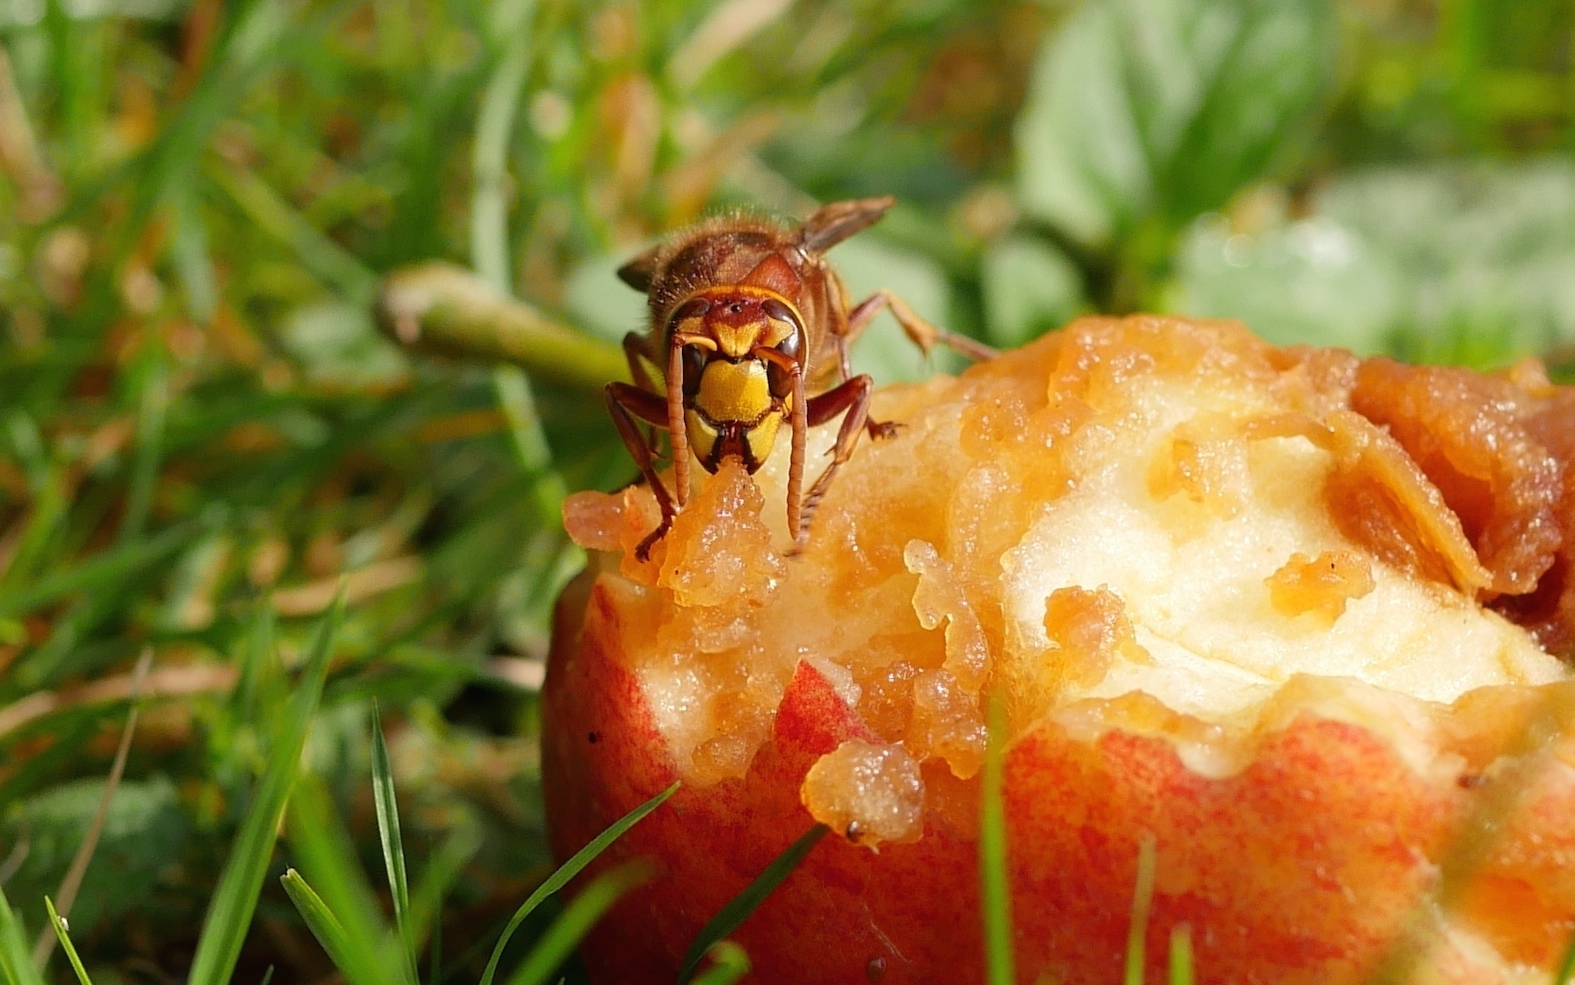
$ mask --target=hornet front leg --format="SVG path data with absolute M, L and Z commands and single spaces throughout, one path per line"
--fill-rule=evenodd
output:
M 830 421 L 840 413 L 844 415 L 835 444 L 831 451 L 832 461 L 817 479 L 803 500 L 800 525 L 796 532 L 796 544 L 800 549 L 806 541 L 810 523 L 835 474 L 851 457 L 861 432 L 868 425 L 868 411 L 873 385 L 871 376 L 861 374 L 845 381 L 840 385 L 808 400 L 806 406 L 806 426 L 815 427 Z M 878 436 L 885 437 L 895 432 L 894 425 L 884 424 Z
M 655 530 L 640 542 L 635 551 L 637 559 L 643 562 L 649 559 L 650 548 L 665 535 L 679 510 L 655 466 L 655 453 L 652 439 L 656 428 L 667 429 L 669 422 L 667 402 L 659 395 L 622 382 L 612 382 L 605 389 L 609 412 L 618 433 L 656 499 L 661 511 L 661 521 Z M 641 422 L 651 426 L 652 436 L 642 432 Z

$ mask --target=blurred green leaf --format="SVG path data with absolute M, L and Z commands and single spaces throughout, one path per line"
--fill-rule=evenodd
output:
M 1304 343 L 1341 346 L 1366 355 L 1382 351 L 1405 309 L 1404 279 L 1393 259 L 1381 253 L 1357 233 L 1323 217 L 1314 217 L 1248 234 L 1233 231 L 1227 218 L 1212 216 L 1197 223 L 1180 245 L 1178 258 L 1179 284 L 1166 306 L 1191 315 L 1242 319 L 1259 335 L 1276 344 Z
M 1463 164 L 1370 169 L 1333 183 L 1315 198 L 1315 212 L 1350 230 L 1397 267 L 1403 280 L 1404 304 L 1394 341 L 1403 350 L 1440 360 L 1450 358 L 1450 352 L 1435 345 L 1457 327 L 1479 334 L 1502 330 L 1501 346 L 1496 353 L 1466 353 L 1503 359 L 1529 354 L 1575 339 L 1575 166 L 1566 160 L 1545 160 L 1517 165 Z
M 576 324 L 610 341 L 619 342 L 630 331 L 642 332 L 646 329 L 649 316 L 645 296 L 617 280 L 616 270 L 638 253 L 631 250 L 622 253 L 601 255 L 582 262 L 569 272 L 564 283 L 565 304 Z
M 1042 240 L 1023 235 L 1012 235 L 992 245 L 984 255 L 981 272 L 987 340 L 996 347 L 1009 348 L 1019 346 L 1048 331 L 1059 327 L 1081 312 L 1087 305 L 1080 270 L 1062 251 Z
M 118 543 L 123 545 L 133 542 L 144 533 L 148 521 L 161 458 L 166 415 L 169 399 L 168 371 L 163 359 L 155 357 L 148 360 L 143 372 L 136 438 L 136 449 L 125 515 L 118 534 Z
M 173 783 L 165 776 L 121 782 L 114 794 L 96 850 L 70 914 L 79 935 L 91 933 L 107 922 L 133 910 L 152 911 L 158 887 L 166 884 L 186 849 L 193 829 Z M 37 900 L 56 891 L 88 831 L 103 796 L 104 780 L 86 779 L 64 784 L 36 794 L 16 806 L 0 827 L 0 845 L 28 844 L 27 855 L 7 885 L 18 898 Z
M 1086 246 L 1104 250 L 1118 244 L 1151 216 L 1173 229 L 1191 217 L 1217 207 L 1287 153 L 1294 134 L 1328 84 L 1336 61 L 1333 6 L 1314 0 L 1088 0 L 1044 46 L 1017 129 L 1018 179 L 1024 209 Z
M 504 50 L 482 94 L 472 152 L 473 189 L 471 207 L 471 262 L 479 277 L 501 295 L 513 294 L 508 233 L 507 153 L 534 48 L 529 30 L 534 1 L 496 3 L 493 12 L 496 37 L 489 39 Z
M 280 340 L 284 347 L 303 364 L 309 377 L 315 382 L 359 389 L 387 386 L 404 378 L 410 370 L 405 356 L 376 331 L 371 313 L 365 305 L 338 301 L 326 301 L 293 311 L 281 326 Z
M 205 67 L 202 79 L 130 169 L 137 180 L 130 220 L 115 243 L 115 254 L 128 250 L 161 199 L 177 184 L 194 182 L 202 149 L 242 95 L 276 64 L 291 46 L 282 43 L 291 32 L 293 16 L 299 11 L 294 6 L 272 0 L 255 0 L 229 5 L 226 12 L 232 18 L 221 33 L 220 47 Z M 261 186 L 251 197 L 266 199 L 272 192 Z M 309 231 L 297 227 L 296 231 L 311 239 Z M 298 43 L 304 40 L 304 32 L 293 39 Z
M 1171 306 L 1190 314 L 1240 318 L 1271 341 L 1342 345 L 1365 355 L 1386 351 L 1416 359 L 1493 366 L 1575 340 L 1575 164 L 1552 160 L 1512 166 L 1479 164 L 1374 168 L 1343 175 L 1315 194 L 1307 216 L 1291 219 L 1283 202 L 1276 208 L 1261 209 L 1251 228 L 1234 232 L 1227 217 L 1198 222 L 1180 248 L 1179 281 Z

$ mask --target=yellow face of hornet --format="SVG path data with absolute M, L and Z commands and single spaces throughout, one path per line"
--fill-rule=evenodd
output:
M 738 455 L 752 474 L 769 456 L 783 421 L 793 410 L 793 375 L 786 366 L 803 364 L 804 332 L 800 315 L 782 295 L 765 288 L 739 285 L 704 289 L 678 305 L 669 323 L 672 342 L 683 346 L 683 386 L 686 434 L 697 459 L 710 471 L 715 471 L 726 456 Z

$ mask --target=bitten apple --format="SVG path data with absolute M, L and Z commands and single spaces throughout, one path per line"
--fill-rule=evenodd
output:
M 645 564 L 631 552 L 658 520 L 645 489 L 570 497 L 565 522 L 592 562 L 562 598 L 544 698 L 544 783 L 554 849 L 563 856 L 676 779 L 684 786 L 603 858 L 652 857 L 663 874 L 614 908 L 582 953 L 597 983 L 670 982 L 700 926 L 814 822 L 834 830 L 737 933 L 762 983 L 982 982 L 976 831 L 986 695 L 999 693 L 1008 711 L 1005 794 L 1019 980 L 1097 983 L 1121 980 L 1139 845 L 1152 837 L 1159 860 L 1146 950 L 1157 981 L 1173 927 L 1189 926 L 1200 982 L 1358 982 L 1380 971 L 1394 981 L 1545 982 L 1575 929 L 1575 689 L 1567 664 L 1575 620 L 1575 399 L 1527 363 L 1500 377 L 1413 368 L 1321 349 L 1273 349 L 1233 324 L 1139 317 L 1086 320 L 964 374 L 880 392 L 874 413 L 903 425 L 895 438 L 861 446 L 823 504 L 806 551 L 787 556 L 778 458 L 753 479 L 731 466 L 706 479 Z

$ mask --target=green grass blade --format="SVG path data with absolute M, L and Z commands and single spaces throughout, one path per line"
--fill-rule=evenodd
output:
M 1146 934 L 1149 922 L 1156 868 L 1156 846 L 1154 836 L 1146 833 L 1139 847 L 1138 866 L 1131 915 L 1124 979 L 1124 985 L 1143 985 L 1146 959 Z
M 434 923 L 429 949 L 429 972 L 427 982 L 431 985 L 441 985 L 443 980 L 442 967 L 443 952 L 441 922 L 439 921 Z
M 553 468 L 552 457 L 531 385 L 527 376 L 518 366 L 500 365 L 493 368 L 493 382 L 499 405 L 508 423 L 513 446 L 522 468 L 529 478 L 536 507 L 546 526 L 554 527 L 558 524 L 567 489 L 563 480 Z
M 309 725 L 316 710 L 326 678 L 330 653 L 345 611 L 342 593 L 319 625 L 300 683 L 269 754 L 267 765 L 214 894 L 201 931 L 188 980 L 191 985 L 228 985 L 254 912 L 273 852 L 279 823 L 294 782 Z
M 350 956 L 353 952 L 343 927 L 320 897 L 294 868 L 289 868 L 281 879 L 281 884 L 307 926 L 337 968 L 355 967 Z
M 443 841 L 427 861 L 425 868 L 411 895 L 408 923 L 412 939 L 418 948 L 431 937 L 433 950 L 438 947 L 437 938 L 441 928 L 439 916 L 443 902 L 472 858 L 476 855 L 482 844 L 482 835 L 473 826 L 462 826 Z
M 638 822 L 667 800 L 679 788 L 677 782 L 615 822 L 562 865 L 539 886 L 516 911 L 505 928 L 494 948 L 481 981 L 481 985 L 493 985 L 498 963 L 510 938 L 520 925 L 540 903 L 567 884 L 608 847 Z
M 570 954 L 589 930 L 615 902 L 631 889 L 650 880 L 655 873 L 654 866 L 646 859 L 636 859 L 601 875 L 573 900 L 550 926 L 519 968 L 508 980 L 508 985 L 542 985 Z
M 509 46 L 483 92 L 472 156 L 473 190 L 471 214 L 471 261 L 480 279 L 500 295 L 512 296 L 508 241 L 507 154 L 532 56 L 530 27 L 535 0 L 525 0 L 507 9 L 509 24 L 501 25 Z M 533 491 L 544 518 L 555 518 L 567 493 L 563 482 L 552 469 L 551 455 L 528 379 L 519 368 L 505 365 L 494 368 L 494 386 L 500 406 L 508 419 L 517 454 L 532 482 Z
M 760 875 L 724 906 L 701 930 L 692 943 L 678 977 L 679 985 L 687 985 L 705 954 L 715 945 L 738 929 L 763 902 L 798 866 L 829 830 L 827 826 L 817 823 L 772 861 Z
M 118 544 L 130 544 L 144 534 L 150 514 L 161 461 L 167 408 L 170 400 L 169 372 L 162 358 L 154 357 L 145 368 L 136 432 L 136 448 L 125 511 L 117 536 Z
M 407 972 L 411 981 L 417 980 L 414 963 L 416 958 L 414 937 L 410 919 L 410 902 L 406 869 L 402 846 L 401 830 L 391 765 L 377 705 L 374 700 L 372 719 L 373 755 L 373 787 L 379 836 L 392 898 L 396 927 L 403 942 L 408 964 Z
M 1004 790 L 1004 752 L 1006 729 L 1004 704 L 993 693 L 987 701 L 988 731 L 986 755 L 981 774 L 979 860 L 988 982 L 992 985 L 1012 985 L 1016 982 L 1006 832 Z
M 153 649 L 146 646 L 135 667 L 130 695 L 131 704 L 114 759 L 93 817 L 57 890 L 61 907 L 69 914 L 80 889 L 108 819 L 115 792 L 119 788 L 136 730 L 139 711 L 137 704 L 142 687 L 153 660 Z M 45 968 L 53 947 L 52 938 L 42 936 L 34 951 L 34 964 Z
M 209 60 L 200 83 L 145 152 L 134 170 L 136 193 L 128 220 L 113 255 L 117 258 L 128 249 L 174 182 L 189 176 L 190 164 L 198 158 L 214 132 L 263 73 L 274 67 L 292 46 L 283 42 L 292 34 L 295 6 L 273 0 L 234 4 L 224 38 Z M 304 38 L 304 32 L 296 31 L 293 38 L 298 46 Z
M 85 19 L 73 16 L 64 0 L 47 0 L 43 5 L 43 24 L 50 43 L 50 65 L 60 130 L 65 135 L 68 152 L 64 155 L 73 178 L 90 171 L 94 147 L 92 136 L 97 130 L 93 105 L 95 65 L 89 35 L 91 29 Z
M 483 91 L 472 155 L 473 187 L 471 214 L 471 261 L 478 274 L 494 289 L 505 294 L 511 294 L 507 225 L 508 205 L 506 189 L 508 148 L 532 55 L 529 26 L 535 3 L 515 4 L 512 29 L 506 31 L 509 46 Z
M 1194 985 L 1194 959 L 1190 926 L 1186 924 L 1179 924 L 1172 929 L 1169 948 L 1169 985 Z
M 51 923 L 78 980 L 83 985 L 93 985 L 71 940 L 66 922 L 57 912 L 51 899 L 46 896 L 45 903 Z
M 1564 955 L 1558 972 L 1554 980 L 1554 985 L 1571 985 L 1575 980 L 1575 933 L 1572 933 L 1571 938 Z
M 240 721 L 255 721 L 258 717 L 257 707 L 264 695 L 270 693 L 269 687 L 277 688 L 285 685 L 275 646 L 276 618 L 270 599 L 262 598 L 255 605 L 242 641 L 237 681 L 228 699 L 226 713 L 231 718 Z
M 376 291 L 377 277 L 359 258 L 319 231 L 262 178 L 250 170 L 235 169 L 215 164 L 207 173 L 214 182 L 259 229 L 269 234 L 294 252 L 302 267 L 320 280 L 336 289 L 348 300 L 358 303 L 370 302 Z
M 731 985 L 739 980 L 751 970 L 751 965 L 746 952 L 741 946 L 731 941 L 723 940 L 714 945 L 708 953 L 712 963 L 707 970 L 693 979 L 691 985 Z
M 287 834 L 291 851 L 298 857 L 300 868 L 309 873 L 328 910 L 333 913 L 343 931 L 340 957 L 335 959 L 336 965 L 352 985 L 415 985 L 413 966 L 395 931 L 384 922 L 370 884 L 361 865 L 355 844 L 335 813 L 331 799 L 320 780 L 310 775 L 302 777 L 290 801 Z
M 71 505 L 66 489 L 65 467 L 57 463 L 45 462 L 32 469 L 29 484 L 32 489 L 32 506 L 20 536 L 11 551 L 11 558 L 0 578 L 0 600 L 6 600 L 38 579 L 39 571 L 66 520 Z M 8 423 L 14 432 L 22 427 L 18 421 L 26 415 L 15 415 Z M 30 420 L 25 430 L 33 431 Z
M 38 578 L 25 588 L 19 588 L 0 597 L 0 617 L 18 616 L 55 601 L 63 596 L 82 590 L 100 590 L 185 547 L 197 536 L 204 524 L 185 523 L 170 527 L 156 534 L 95 554 L 92 559 L 74 567 Z
M 0 888 L 0 982 L 4 985 L 43 985 L 43 979 L 32 963 L 29 951 L 24 941 L 22 929 L 11 908 L 2 888 Z
M 220 304 L 212 256 L 209 250 L 207 231 L 201 213 L 194 172 L 185 182 L 178 183 L 171 190 L 174 224 L 171 253 L 173 267 L 183 288 L 186 312 L 197 322 L 205 325 L 211 321 Z

